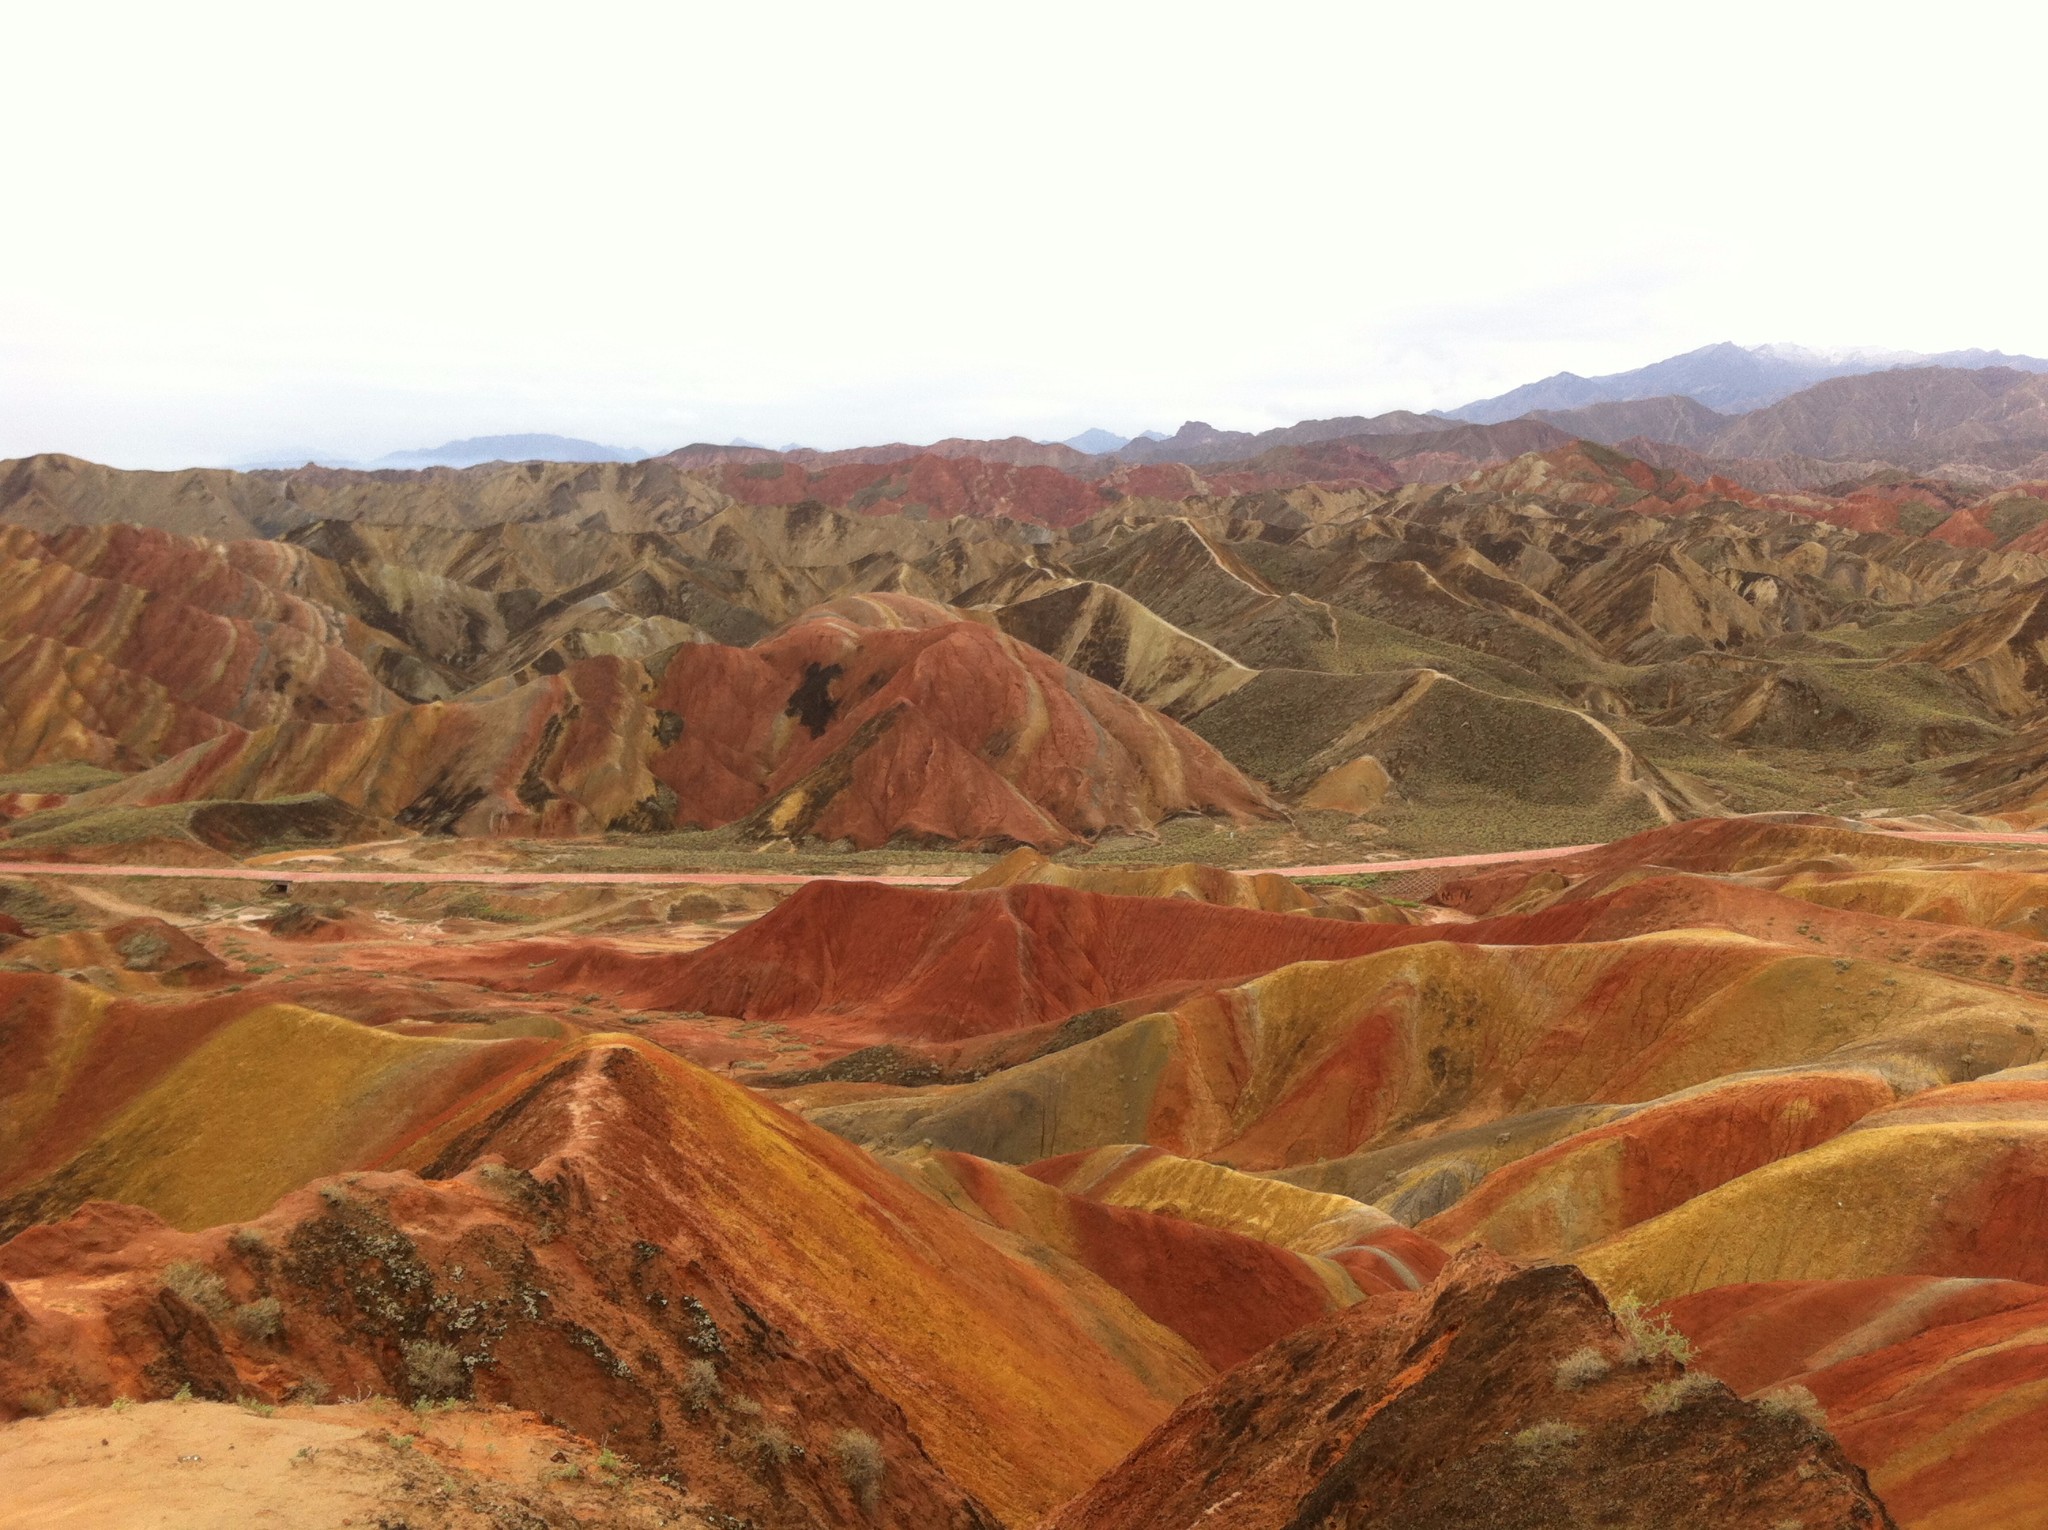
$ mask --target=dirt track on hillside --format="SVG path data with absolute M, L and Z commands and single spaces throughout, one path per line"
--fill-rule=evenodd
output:
M 951 886 L 968 879 L 960 876 L 818 873 L 462 871 L 451 872 L 343 870 L 285 867 L 158 867 L 139 865 L 0 861 L 0 876 L 131 877 L 245 881 L 296 884 L 534 885 L 670 886 L 799 885 L 824 879 L 900 886 Z M 1261 871 L 1288 877 L 1370 875 L 1475 867 L 1562 858 L 1600 848 L 1596 843 L 1518 851 L 1320 865 L 1234 868 L 1246 873 Z M 2048 849 L 2048 833 L 1904 832 L 1876 831 L 1898 840 Z

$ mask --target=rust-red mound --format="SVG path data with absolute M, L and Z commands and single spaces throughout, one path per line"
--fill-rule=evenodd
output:
M 0 526 L 0 609 L 10 638 L 32 637 L 93 655 L 110 668 L 162 688 L 175 703 L 240 726 L 259 727 L 291 717 L 340 722 L 381 713 L 397 703 L 350 648 L 365 645 L 366 629 L 334 612 L 259 582 L 228 562 L 219 546 L 129 526 L 78 528 L 46 535 Z
M 809 883 L 761 920 L 700 951 L 664 956 L 637 955 L 587 943 L 534 943 L 524 964 L 484 955 L 447 958 L 436 970 L 493 986 L 551 990 L 594 989 L 642 1006 L 795 1023 L 850 1039 L 955 1039 L 1053 1022 L 1125 999 L 1235 981 L 1295 961 L 1339 958 L 1373 951 L 1422 933 L 1411 928 L 1315 920 L 1176 899 L 1127 898 L 1040 884 L 973 892 L 951 892 L 840 882 Z
M 1209 745 L 1167 718 L 993 628 L 908 596 L 873 596 L 821 609 L 750 649 L 688 644 L 670 658 L 652 699 L 669 733 L 649 768 L 676 794 L 678 822 L 712 828 L 751 815 L 762 832 L 876 846 L 895 839 L 1056 847 L 1109 830 L 1148 831 L 1162 818 L 1193 811 L 1248 817 L 1272 814 L 1272 800 Z
M 1109 1205 L 1064 1192 L 1018 1170 L 964 1154 L 941 1152 L 926 1156 L 917 1167 L 952 1203 L 968 1206 L 998 1227 L 1023 1234 L 1074 1259 L 1129 1298 L 1146 1316 L 1183 1337 L 1219 1372 L 1242 1362 L 1279 1338 L 1342 1307 L 1359 1294 L 1337 1268 L 1279 1245 L 1175 1216 L 1127 1206 Z
M 1478 916 L 1504 911 L 1524 895 L 1541 888 L 1561 891 L 1570 886 L 1650 869 L 1729 875 L 1833 857 L 1860 868 L 1971 859 L 1980 853 L 1966 846 L 1919 843 L 1854 828 L 1838 819 L 1802 814 L 1728 818 L 1702 818 L 1671 824 L 1566 857 L 1485 870 L 1445 885 L 1437 901 Z
M 2012 1281 L 1894 1277 L 1860 1280 L 1722 1286 L 1671 1302 L 1666 1310 L 1698 1348 L 1699 1362 L 1744 1393 L 1797 1384 L 1814 1394 L 1846 1453 L 1863 1468 L 1902 1524 L 1934 1530 L 2033 1530 L 2048 1494 L 2048 1391 L 2041 1378 L 2048 1365 L 2048 1288 Z
M 1668 1359 L 1629 1364 L 1625 1339 L 1595 1288 L 1569 1266 L 1518 1270 L 1493 1255 L 1475 1252 L 1453 1261 L 1429 1293 L 1377 1298 L 1295 1334 L 1190 1399 L 1115 1470 L 1051 1519 L 1047 1530 L 1304 1530 L 1324 1526 L 1356 1530 L 1578 1530 L 1594 1525 L 1646 1530 L 1712 1525 L 1724 1530 L 1776 1530 L 1785 1525 L 1888 1528 L 1891 1518 L 1835 1442 L 1795 1416 L 1770 1414 L 1708 1379 L 1691 1381 Z M 1597 1373 L 1570 1388 L 1559 1384 L 1559 1363 L 1584 1350 L 1595 1356 Z
M 1824 950 L 1832 956 L 1900 963 L 2048 994 L 2048 946 L 2016 934 L 1833 908 L 1759 887 L 1696 874 L 1656 875 L 1595 893 L 1592 878 L 1547 907 L 1529 914 L 1496 916 L 1445 932 L 1453 939 L 1472 938 L 1499 944 L 1568 944 L 1619 939 L 1660 930 L 1723 929 L 1796 949 Z

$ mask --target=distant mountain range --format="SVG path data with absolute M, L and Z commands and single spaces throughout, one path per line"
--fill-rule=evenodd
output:
M 1726 415 L 1761 409 L 1825 380 L 1908 367 L 2003 368 L 2048 373 L 2048 360 L 1976 349 L 1931 354 L 1882 350 L 1820 351 L 1792 345 L 1740 346 L 1723 341 L 1629 371 L 1590 378 L 1564 372 L 1452 410 L 1435 412 L 1444 417 L 1488 425 L 1544 412 L 1668 397 L 1688 398 Z
M 688 471 L 736 462 L 761 470 L 784 461 L 813 475 L 852 464 L 885 464 L 927 457 L 1053 469 L 1093 483 L 1144 466 L 1219 467 L 1268 474 L 1309 470 L 1308 449 L 1349 442 L 1349 452 L 1312 458 L 1345 478 L 1374 477 L 1367 456 L 1409 481 L 1451 481 L 1481 465 L 1582 437 L 1697 476 L 1719 473 L 1762 491 L 1823 486 L 1891 467 L 1991 484 L 2035 479 L 2048 467 L 2048 359 L 1977 349 L 1928 354 L 1893 350 L 1820 351 L 1791 345 L 1742 346 L 1721 342 L 1621 373 L 1588 378 L 1565 372 L 1453 410 L 1335 417 L 1250 433 L 1190 420 L 1170 435 L 1151 429 L 1131 438 L 1096 426 L 1062 441 L 950 439 L 922 447 L 898 442 L 822 452 L 790 445 L 776 451 L 744 438 L 678 448 L 663 459 Z M 493 462 L 636 462 L 654 457 L 645 450 L 541 433 L 473 437 L 360 462 L 314 454 L 284 454 L 238 465 L 244 470 L 291 470 L 312 461 L 328 467 L 382 470 L 473 467 Z
M 235 465 L 241 471 L 293 469 L 310 463 L 328 467 L 379 470 L 414 470 L 433 467 L 467 468 L 494 462 L 548 461 L 563 462 L 633 462 L 654 455 L 638 448 L 621 447 L 545 433 L 518 433 L 456 440 L 431 448 L 396 451 L 370 461 L 317 452 L 281 453 Z
M 1146 431 L 1135 437 L 1126 437 L 1098 427 L 1089 429 L 1060 443 L 1084 454 L 1100 455 L 1118 452 L 1134 442 L 1164 439 L 1162 432 Z
M 540 433 L 527 433 L 480 437 L 448 442 L 434 448 L 390 453 L 369 464 L 375 468 L 412 469 L 435 466 L 468 467 L 495 461 L 627 462 L 643 460 L 652 454 L 637 448 L 617 447 L 580 439 Z

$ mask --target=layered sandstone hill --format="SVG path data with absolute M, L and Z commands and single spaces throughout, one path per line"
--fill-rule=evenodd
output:
M 727 494 L 671 462 L 288 477 L 275 515 L 208 528 L 285 531 L 285 539 L 209 541 L 105 524 L 125 502 L 136 519 L 183 525 L 172 508 L 251 504 L 262 482 L 28 464 L 15 472 L 0 590 L 15 618 L 0 656 L 0 761 L 15 770 L 78 762 L 131 775 L 169 765 L 121 803 L 319 791 L 418 828 L 466 833 L 557 834 L 755 821 L 771 832 L 872 844 L 895 836 L 1060 844 L 1187 810 L 1258 811 L 1260 789 L 1302 811 L 1362 817 L 1415 847 L 1596 840 L 1696 814 L 1815 807 L 2032 815 L 2040 797 L 2033 595 L 2048 572 L 2024 494 L 1872 483 L 1837 494 L 1765 495 L 1569 441 L 1438 484 L 1320 481 L 1241 492 L 1163 481 L 1049 526 L 1003 514 L 908 515 L 889 497 L 833 508 Z M 842 669 L 824 735 L 780 722 L 813 666 Z M 1092 694 L 1075 673 L 1173 719 L 1256 784 L 1235 781 L 1185 735 Z M 773 711 L 722 712 L 693 691 L 737 686 Z M 1071 747 L 1089 762 L 1083 783 L 1047 763 Z M 316 761 L 373 758 L 340 784 Z M 906 458 L 802 468 L 896 472 Z M 712 465 L 727 475 L 796 465 L 752 459 Z M 57 528 L 63 505 L 94 526 Z
M 10 1416 L 195 1395 L 268 1406 L 321 1393 L 539 1409 L 634 1472 L 682 1484 L 677 1512 L 799 1530 L 858 1524 L 1409 1524 L 1854 1523 L 2024 1530 L 2042 1493 L 2044 1267 L 2033 1215 L 2048 1177 L 2048 966 L 2040 853 L 1932 843 L 1804 816 L 1679 822 L 1593 851 L 1465 876 L 1399 923 L 1329 917 L 1319 890 L 1192 866 L 1102 873 L 1023 853 L 956 891 L 817 882 L 769 907 L 688 892 L 343 887 L 334 908 L 213 909 L 180 894 L 157 922 L 101 888 L 0 878 L 0 1408 Z M 945 629 L 922 607 L 882 601 L 905 639 Z
M 1195 863 L 1125 868 L 1063 864 L 1027 847 L 1022 847 L 959 885 L 960 892 L 1032 884 L 1046 884 L 1093 892 L 1133 897 L 1186 899 L 1229 907 L 1398 924 L 1417 922 L 1416 912 L 1352 886 L 1325 884 L 1307 886 L 1271 872 L 1238 873 Z
M 1056 846 L 1113 829 L 1140 832 L 1177 813 L 1215 813 L 1241 819 L 1272 815 L 1273 801 L 1206 744 L 1167 719 L 989 628 L 908 596 L 877 596 L 819 610 L 749 649 L 692 642 L 644 664 L 622 657 L 593 658 L 478 700 L 425 703 L 350 722 L 291 721 L 225 732 L 125 781 L 78 795 L 74 808 L 148 807 L 198 800 L 268 799 L 316 792 L 416 831 L 528 836 L 720 826 L 744 819 L 758 835 L 882 845 L 892 839 Z
M 1337 958 L 1381 945 L 1381 926 L 1307 919 L 1186 899 L 1117 896 L 1040 883 L 953 892 L 818 880 L 805 886 L 761 920 L 704 950 L 677 954 L 640 953 L 533 942 L 534 959 L 515 968 L 498 965 L 485 953 L 444 957 L 434 969 L 507 991 L 599 991 L 636 1007 L 702 1011 L 762 1022 L 801 1023 L 857 1041 L 951 1040 L 1056 1023 L 1076 1014 L 1243 977 L 1285 962 Z
M 150 1138 L 158 1162 L 122 1190 L 164 1208 L 187 1232 L 138 1207 L 91 1202 L 66 1220 L 32 1226 L 0 1249 L 0 1320 L 10 1338 L 0 1365 L 0 1405 L 17 1414 L 44 1397 L 99 1404 L 114 1396 L 283 1399 L 294 1392 L 472 1398 L 537 1409 L 647 1469 L 687 1479 L 698 1500 L 775 1525 L 854 1523 L 866 1495 L 894 1522 L 970 1526 L 1021 1522 L 1088 1482 L 1207 1372 L 1194 1351 L 1081 1266 L 1048 1250 L 1023 1259 L 859 1153 L 650 1046 L 615 1038 L 583 1044 L 459 1043 L 476 1075 L 458 1096 L 433 1069 L 431 1041 L 388 1038 L 399 1058 L 330 1051 L 324 1131 L 293 1132 L 272 1113 L 280 1102 L 304 1099 L 305 1023 L 259 1012 L 241 1021 L 244 1044 L 291 1066 L 273 1078 L 247 1068 L 169 1070 L 114 1129 Z M 312 1165 L 383 1164 L 271 1200 L 274 1185 L 234 1174 L 254 1145 L 149 1128 L 155 1094 L 225 1119 L 261 1112 L 292 1142 L 287 1178 Z M 834 1461 L 834 1437 L 853 1430 L 875 1454 L 874 1481 L 849 1480 Z M 212 1202 L 179 1206 L 163 1193 L 164 1174 L 207 1184 Z M 395 1130 L 376 1091 L 413 1104 L 414 1118 Z

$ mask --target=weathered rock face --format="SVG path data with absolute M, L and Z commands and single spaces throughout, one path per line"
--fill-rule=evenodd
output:
M 1177 719 L 1193 715 L 1251 679 L 1253 672 L 1213 647 L 1170 625 L 1126 593 L 1107 585 L 1076 581 L 1023 597 L 995 610 L 995 621 L 1005 631 L 1079 671 Z
M 1902 664 L 1924 663 L 1960 676 L 1966 686 L 1996 715 L 2017 719 L 2033 718 L 2048 700 L 2048 582 L 2038 582 L 2022 588 L 1981 615 L 1963 621 L 1940 636 L 1903 654 L 1895 661 Z
M 1189 1400 L 1114 1471 L 1048 1520 L 1048 1530 L 1396 1530 L 1576 1530 L 1595 1525 L 1661 1530 L 1682 1524 L 1765 1530 L 1792 1523 L 1878 1530 L 1894 1522 L 1832 1439 L 1794 1413 L 1747 1403 L 1710 1378 L 1686 1374 L 1672 1359 L 1631 1360 L 1628 1339 L 1594 1286 L 1567 1266 L 1519 1269 L 1487 1253 L 1459 1257 L 1427 1293 L 1376 1298 L 1285 1339 Z

